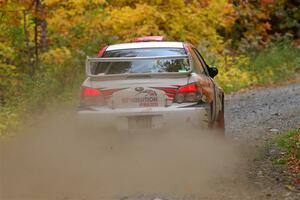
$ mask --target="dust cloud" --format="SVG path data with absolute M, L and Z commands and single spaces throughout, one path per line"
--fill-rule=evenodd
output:
M 2 140 L 0 144 L 0 200 L 22 200 L 83 199 L 144 199 L 158 197 L 171 199 L 188 197 L 195 195 L 208 195 L 217 193 L 216 185 L 228 184 L 234 177 L 241 176 L 241 160 L 237 149 L 229 142 L 204 131 L 180 126 L 174 126 L 170 129 L 153 132 L 121 132 L 103 129 L 91 130 L 78 130 L 77 122 L 72 114 L 57 114 L 50 117 L 45 117 L 30 127 L 26 127 L 21 133 L 14 137 Z M 218 192 L 222 192 L 222 186 Z

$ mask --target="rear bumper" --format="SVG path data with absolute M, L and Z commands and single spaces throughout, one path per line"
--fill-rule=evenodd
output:
M 208 127 L 208 107 L 204 105 L 201 106 L 180 108 L 176 107 L 168 107 L 160 108 L 162 107 L 142 108 L 127 108 L 121 109 L 99 108 L 95 108 L 91 110 L 84 109 L 78 110 L 77 115 L 78 115 L 79 123 L 82 125 L 92 127 L 105 127 L 116 128 L 122 130 L 130 129 L 129 124 L 129 118 L 143 116 L 151 116 L 152 120 L 152 124 L 151 129 L 157 129 L 165 127 L 172 127 L 175 125 L 185 126 L 183 125 L 198 127 Z

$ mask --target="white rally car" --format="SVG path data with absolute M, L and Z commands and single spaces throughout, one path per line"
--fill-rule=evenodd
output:
M 186 125 L 199 128 L 199 129 L 210 128 L 217 129 L 224 133 L 224 92 L 216 83 L 213 78 L 217 75 L 218 71 L 215 67 L 209 67 L 205 62 L 198 50 L 189 43 L 177 42 L 170 42 L 162 41 L 162 37 L 158 36 L 147 36 L 149 37 L 138 38 L 132 43 L 128 43 L 112 45 L 106 47 L 101 50 L 96 58 L 87 58 L 86 63 L 86 71 L 87 77 L 82 85 L 81 102 L 77 112 L 80 120 L 91 125 L 106 127 L 112 127 L 121 130 L 159 129 L 165 127 L 171 127 L 175 125 Z

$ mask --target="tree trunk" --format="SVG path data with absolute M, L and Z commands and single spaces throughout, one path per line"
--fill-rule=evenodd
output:
M 32 56 L 31 50 L 29 42 L 29 33 L 27 27 L 27 11 L 25 10 L 23 10 L 23 15 L 24 21 L 23 19 L 24 26 L 25 42 L 25 53 L 26 51 L 28 62 L 27 60 L 27 65 L 30 66 L 30 72 L 31 74 L 33 70 L 31 69 L 33 68 L 31 60 Z
M 48 49 L 47 36 L 47 23 L 45 19 L 44 18 L 41 22 L 41 40 L 40 45 L 41 43 L 41 49 L 42 51 L 46 51 Z
M 40 0 L 36 0 L 35 3 L 35 16 L 34 21 L 35 25 L 34 30 L 34 35 L 35 51 L 35 65 L 34 65 L 32 70 L 31 72 L 31 76 L 33 76 L 35 72 L 36 68 L 37 69 L 39 61 L 39 48 L 38 35 L 39 35 L 38 33 L 39 19 L 38 17 L 40 4 Z
M 47 36 L 47 28 L 46 15 L 46 11 L 44 5 L 43 5 L 41 0 L 40 1 L 40 7 L 39 14 L 41 15 L 39 15 L 41 31 L 41 42 L 40 40 L 41 49 L 42 51 L 46 51 L 48 49 Z

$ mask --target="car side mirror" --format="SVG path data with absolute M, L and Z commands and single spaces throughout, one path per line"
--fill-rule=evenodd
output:
M 216 67 L 212 66 L 213 67 L 208 67 L 209 75 L 212 79 L 213 78 L 218 74 L 218 69 Z

